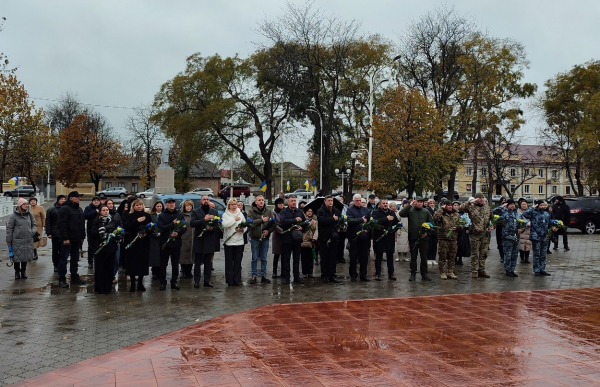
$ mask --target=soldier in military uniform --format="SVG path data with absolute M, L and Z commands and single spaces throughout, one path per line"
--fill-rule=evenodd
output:
M 491 210 L 489 206 L 485 203 L 485 199 L 483 193 L 478 193 L 472 198 L 461 206 L 458 210 L 468 214 L 472 222 L 470 227 L 471 253 L 471 264 L 472 278 L 491 278 L 485 271 L 485 265 L 489 244 L 488 233 L 495 228 L 489 225 Z
M 433 217 L 435 223 L 438 228 L 438 243 L 439 265 L 440 275 L 441 279 L 458 279 L 454 272 L 455 259 L 457 250 L 457 240 L 458 234 L 457 223 L 460 218 L 458 211 L 454 210 L 451 202 L 447 199 L 443 199 L 438 210 L 435 213 Z

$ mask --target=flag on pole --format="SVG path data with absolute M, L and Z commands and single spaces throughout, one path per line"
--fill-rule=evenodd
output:
M 309 179 L 307 178 L 304 184 L 306 190 L 310 189 L 309 188 Z
M 287 180 L 287 185 L 286 189 L 289 193 L 290 189 L 290 180 Z
M 316 185 L 316 180 L 314 177 L 312 181 L 312 186 L 315 187 Z
M 265 192 L 267 188 L 267 184 L 265 179 L 264 182 L 263 180 L 260 186 L 260 190 L 263 192 Z

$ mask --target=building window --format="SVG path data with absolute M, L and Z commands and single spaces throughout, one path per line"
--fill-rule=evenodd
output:
M 138 192 L 138 183 L 132 183 L 131 187 L 131 191 L 134 192 Z
M 467 192 L 471 192 L 471 188 L 472 186 L 471 184 L 467 184 L 466 186 L 466 190 Z
M 510 188 L 511 192 L 515 192 L 516 188 L 517 187 L 513 184 L 511 184 Z
M 542 169 L 538 169 L 538 176 L 541 178 L 545 177 L 544 176 L 544 170 Z
M 123 182 L 119 182 L 118 185 L 118 187 L 124 188 L 125 187 L 125 183 Z
M 570 195 L 571 193 L 571 188 L 570 186 L 566 186 L 566 195 Z
M 483 184 L 485 185 L 482 185 L 482 192 L 487 193 L 488 191 L 488 189 L 487 185 Z
M 524 169 L 524 176 L 528 177 L 529 175 L 530 177 L 530 170 L 531 169 L 528 168 Z
M 471 166 L 467 166 L 466 169 L 466 176 L 472 176 L 473 168 Z
M 107 189 L 112 187 L 112 183 L 110 182 L 105 182 L 104 185 L 104 189 Z
M 516 170 L 515 168 L 511 168 L 510 171 L 510 176 L 512 177 L 516 177 Z
M 482 176 L 487 177 L 487 168 L 482 168 L 481 171 Z
M 555 195 L 557 194 L 557 186 L 552 186 L 552 194 Z
M 551 174 L 551 178 L 553 179 L 557 179 L 558 177 L 558 171 L 556 170 L 552 170 Z
M 525 194 L 529 194 L 530 192 L 530 185 L 524 185 L 524 192 Z
M 543 185 L 539 185 L 538 188 L 538 194 L 544 194 L 544 187 Z

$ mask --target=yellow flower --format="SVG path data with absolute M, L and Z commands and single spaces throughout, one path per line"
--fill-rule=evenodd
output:
M 559 219 L 558 223 L 561 227 L 562 226 L 564 225 L 562 221 L 560 220 Z
M 494 215 L 493 217 L 495 220 L 500 218 L 500 216 L 498 215 Z
M 428 223 L 423 223 L 422 226 L 423 227 L 427 229 L 430 229 L 430 227 Z

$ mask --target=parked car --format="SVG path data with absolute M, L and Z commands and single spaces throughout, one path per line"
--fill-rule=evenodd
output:
M 195 194 L 203 196 L 203 195 L 207 195 L 211 197 L 214 196 L 213 190 L 210 188 L 195 188 L 195 189 L 186 193 L 187 194 Z
M 98 191 L 95 196 L 102 197 L 115 197 L 124 198 L 128 195 L 128 191 L 123 187 L 111 187 L 104 190 Z
M 314 192 L 303 189 L 297 189 L 297 190 L 290 193 L 286 193 L 285 196 L 286 200 L 290 195 L 294 195 L 299 199 L 308 199 L 314 194 L 312 193 Z
M 492 202 L 497 203 L 501 201 L 499 200 L 501 200 L 503 196 L 501 195 L 496 194 L 492 196 Z
M 453 199 L 456 200 L 458 200 L 460 196 L 458 193 L 458 191 L 454 191 L 454 195 Z M 448 198 L 448 191 L 446 190 L 443 191 L 443 196 L 444 198 Z M 433 195 L 434 200 L 437 202 L 438 200 L 438 195 L 437 193 Z
M 239 197 L 243 193 L 246 197 L 250 195 L 251 191 L 250 190 L 250 186 L 248 185 L 233 185 L 233 196 L 235 197 Z M 227 190 L 227 193 L 228 197 L 231 197 L 231 187 L 230 185 L 222 188 L 219 192 L 218 197 L 223 198 L 224 191 Z
M 600 225 L 600 198 L 587 196 L 589 197 L 565 198 L 565 202 L 570 208 L 571 218 L 568 227 L 580 229 L 583 233 L 590 234 L 594 234 Z
M 136 192 L 136 197 L 141 198 L 152 198 L 154 195 L 154 188 L 150 188 L 145 191 L 137 193 Z
M 32 185 L 21 185 L 23 186 L 18 186 L 13 189 L 5 191 L 4 192 L 4 196 L 9 197 L 33 197 L 37 194 L 41 194 L 41 192 L 40 188 L 36 187 L 36 191 L 35 192 Z
M 183 201 L 190 199 L 194 204 L 194 208 L 198 208 L 201 204 L 200 201 L 202 197 L 197 194 L 189 194 L 159 194 L 155 195 L 155 198 L 163 202 L 168 198 L 173 198 L 176 202 L 176 208 L 179 208 Z M 222 200 L 210 197 L 210 201 L 215 204 L 215 208 L 218 212 L 221 217 L 225 211 L 226 207 L 225 203 Z

